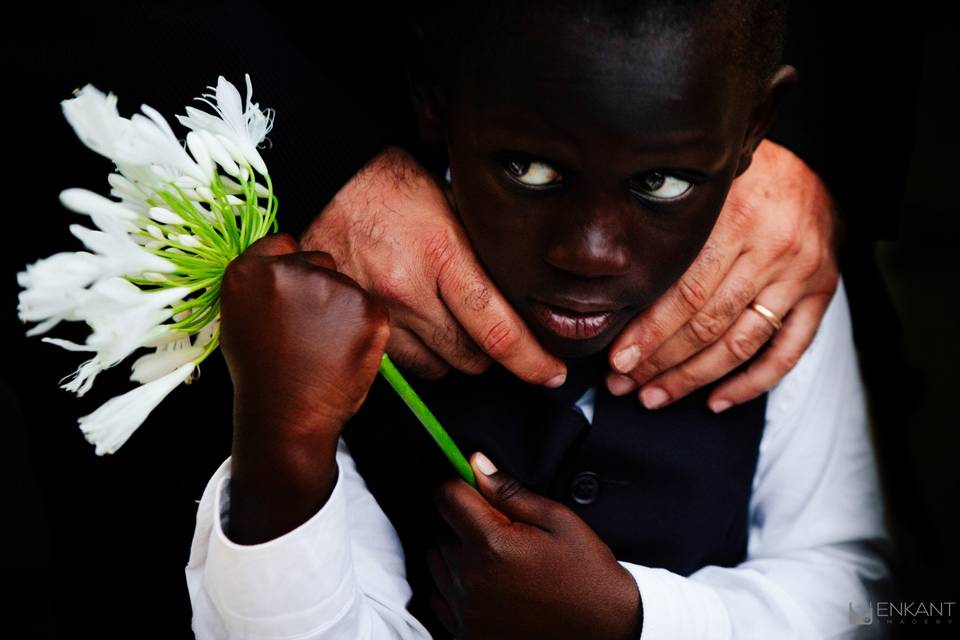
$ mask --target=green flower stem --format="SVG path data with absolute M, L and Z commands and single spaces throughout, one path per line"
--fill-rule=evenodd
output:
M 477 485 L 472 468 L 459 449 L 431 412 L 412 388 L 385 353 L 382 358 L 379 371 L 413 412 L 437 443 L 463 479 L 476 489 Z

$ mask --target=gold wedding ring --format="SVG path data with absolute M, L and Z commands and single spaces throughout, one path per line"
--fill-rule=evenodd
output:
M 778 316 L 770 310 L 757 302 L 752 302 L 748 307 L 760 315 L 772 325 L 775 331 L 781 330 L 782 322 Z

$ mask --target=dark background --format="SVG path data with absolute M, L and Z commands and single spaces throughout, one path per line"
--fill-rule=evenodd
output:
M 115 455 L 97 458 L 75 421 L 127 386 L 128 364 L 103 373 L 89 396 L 78 399 L 57 388 L 59 378 L 73 371 L 84 358 L 25 336 L 16 314 L 16 272 L 37 259 L 81 247 L 66 229 L 79 219 L 56 200 L 61 189 L 78 186 L 106 193 L 111 163 L 83 147 L 63 118 L 59 103 L 86 82 L 119 95 L 120 114 L 129 117 L 144 102 L 156 108 L 182 133 L 173 117 L 222 74 L 243 90 L 243 72 L 251 73 L 255 102 L 278 109 L 270 150 L 263 152 L 280 199 L 281 223 L 293 231 L 318 212 L 350 174 L 385 142 L 411 143 L 396 33 L 402 28 L 397 15 L 375 15 L 366 8 L 325 10 L 321 15 L 283 3 L 171 2 L 67 7 L 28 6 L 20 19 L 8 22 L 4 46 L 7 236 L 0 282 L 0 345 L 5 365 L 0 372 L 0 424 L 10 453 L 3 484 L 7 527 L 13 534 L 3 565 L 12 567 L 6 619 L 25 630 L 16 637 L 189 638 L 189 603 L 184 576 L 198 501 L 211 474 L 229 453 L 231 388 L 219 353 L 205 362 L 198 383 L 177 389 Z M 902 15 L 811 3 L 795 23 L 786 60 L 797 65 L 806 88 L 794 98 L 773 137 L 796 149 L 835 188 L 849 226 L 843 262 L 865 377 L 871 396 L 877 442 L 900 559 L 901 599 L 945 601 L 958 599 L 958 428 L 953 404 L 958 396 L 957 250 L 960 210 L 956 200 L 960 130 L 954 86 L 960 79 L 960 51 L 948 22 L 918 8 Z M 911 627 L 903 637 L 949 634 L 952 628 Z M 81 338 L 69 324 L 57 326 L 53 336 Z

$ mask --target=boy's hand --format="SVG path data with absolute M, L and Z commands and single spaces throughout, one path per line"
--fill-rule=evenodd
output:
M 359 408 L 377 372 L 389 332 L 387 313 L 350 279 L 335 271 L 331 256 L 316 252 L 296 252 L 296 241 L 287 234 L 264 237 L 226 267 L 221 290 L 221 343 L 234 387 L 234 433 L 232 455 L 230 538 L 244 545 L 270 540 L 303 523 L 325 503 L 338 477 L 335 456 L 340 429 Z
M 223 280 L 221 304 L 223 352 L 241 403 L 238 409 L 251 417 L 269 414 L 269 423 L 290 425 L 299 431 L 316 430 L 336 440 L 341 426 L 358 410 L 377 372 L 389 331 L 387 313 L 348 277 L 336 272 L 331 256 L 318 252 L 298 252 L 295 240 L 286 233 L 260 239 L 227 267 Z
M 642 624 L 642 609 L 637 585 L 631 574 L 618 563 L 609 548 L 582 519 L 566 506 L 529 491 L 513 479 L 491 467 L 493 475 L 485 475 L 482 453 L 471 457 L 480 493 L 459 478 L 443 483 L 434 496 L 440 513 L 459 537 L 459 543 L 443 544 L 429 551 L 427 560 L 437 588 L 431 599 L 431 607 L 452 634 L 466 640 L 486 638 L 564 639 L 636 639 Z
M 637 398 L 649 408 L 660 408 L 722 377 L 753 356 L 773 336 L 771 347 L 744 371 L 714 388 L 707 402 L 717 412 L 746 401 L 770 389 L 791 370 L 811 342 L 838 284 L 838 269 L 834 251 L 835 204 L 824 183 L 802 160 L 780 145 L 765 139 L 755 152 L 751 166 L 735 180 L 711 236 L 693 264 L 672 288 L 625 328 L 611 346 L 607 386 L 613 394 L 622 395 L 640 387 Z M 784 322 L 776 334 L 772 323 L 747 306 L 756 301 Z
M 484 272 L 440 185 L 416 160 L 403 150 L 391 147 L 372 160 L 349 181 L 300 238 L 302 249 L 329 251 L 341 272 L 347 274 L 389 308 L 392 330 L 387 350 L 393 360 L 426 378 L 443 376 L 451 366 L 473 375 L 485 371 L 493 358 L 526 382 L 542 385 L 566 372 L 563 363 L 546 352 Z

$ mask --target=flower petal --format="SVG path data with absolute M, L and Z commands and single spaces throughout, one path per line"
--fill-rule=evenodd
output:
M 141 383 L 148 383 L 166 375 L 179 367 L 200 357 L 204 351 L 201 347 L 189 346 L 189 338 L 185 339 L 186 346 L 167 348 L 160 347 L 154 352 L 140 357 L 133 363 L 132 368 L 131 380 Z M 169 345 L 181 345 L 180 340 Z
M 191 375 L 195 367 L 192 361 L 181 366 L 160 378 L 136 388 L 122 395 L 109 400 L 92 413 L 79 419 L 79 425 L 87 441 L 96 445 L 96 455 L 112 454 L 123 445 L 159 403 L 174 389 Z

